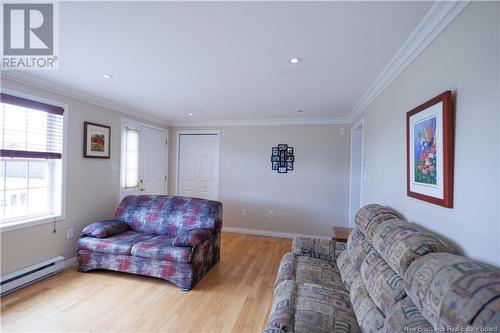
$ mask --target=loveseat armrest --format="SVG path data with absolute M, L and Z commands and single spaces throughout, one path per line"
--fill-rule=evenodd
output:
M 109 219 L 111 220 L 106 220 L 90 224 L 85 227 L 82 231 L 82 237 L 89 237 L 104 238 L 112 236 L 129 230 L 129 225 L 121 220 L 113 219 Z
M 302 256 L 307 256 L 325 260 L 332 262 L 336 262 L 336 259 L 345 248 L 346 247 L 346 243 L 333 240 L 313 238 L 303 237 L 297 237 L 293 239 L 292 251 L 295 255 Z
M 194 247 L 213 236 L 213 230 L 208 228 L 201 228 L 185 231 L 176 236 L 172 241 L 172 246 L 179 247 Z

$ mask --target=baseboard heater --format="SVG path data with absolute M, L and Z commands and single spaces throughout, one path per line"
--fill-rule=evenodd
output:
M 45 278 L 63 270 L 65 266 L 65 258 L 62 256 L 58 256 L 33 265 L 1 277 L 0 282 L 0 292 L 2 296 L 25 286 Z

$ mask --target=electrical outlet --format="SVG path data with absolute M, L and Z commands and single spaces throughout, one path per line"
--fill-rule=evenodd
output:
M 271 218 L 275 215 L 274 214 L 273 211 L 269 211 L 268 213 L 268 217 Z
M 69 239 L 73 239 L 74 235 L 74 229 L 72 228 L 68 228 L 67 231 L 67 237 L 68 241 Z
M 247 211 L 246 208 L 242 208 L 244 209 L 241 209 L 241 214 L 242 216 L 246 216 L 247 215 Z

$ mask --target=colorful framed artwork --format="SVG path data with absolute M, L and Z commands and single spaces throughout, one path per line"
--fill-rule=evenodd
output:
M 84 137 L 83 152 L 83 156 L 87 158 L 97 158 L 110 159 L 110 150 L 111 128 L 110 126 L 103 125 L 84 121 Z
M 407 147 L 407 195 L 411 197 L 449 208 L 453 208 L 453 173 L 454 135 L 454 115 L 451 91 L 446 91 L 408 112 L 406 117 Z

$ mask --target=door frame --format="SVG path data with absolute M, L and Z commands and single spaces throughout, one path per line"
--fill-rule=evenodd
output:
M 359 205 L 362 206 L 363 202 L 363 193 L 364 171 L 365 164 L 364 153 L 364 119 L 360 119 L 359 121 L 354 124 L 351 128 L 351 133 L 350 162 L 350 167 L 349 190 L 349 227 L 353 228 L 355 223 L 354 216 L 351 216 L 351 212 L 353 204 L 352 199 L 353 191 L 356 189 L 353 189 L 353 168 L 352 170 L 354 156 L 353 151 L 353 134 L 357 128 L 361 127 L 361 161 L 361 168 L 357 171 L 360 172 L 360 186 L 359 190 L 360 196 L 360 200 Z
M 219 200 L 220 184 L 220 160 L 221 156 L 220 152 L 221 130 L 178 130 L 176 133 L 176 142 L 175 147 L 176 151 L 175 158 L 175 195 L 179 195 L 179 173 L 180 151 L 180 139 L 181 135 L 216 135 L 217 137 L 216 143 L 218 144 L 216 149 L 218 157 L 215 162 L 216 162 L 215 166 L 217 170 L 217 179 L 216 183 L 217 187 L 216 194 L 216 200 Z
M 161 131 L 165 134 L 166 144 L 165 156 L 166 160 L 166 168 L 165 173 L 166 177 L 165 184 L 165 193 L 168 194 L 168 184 L 169 180 L 168 173 L 169 165 L 168 167 L 169 151 L 169 144 L 168 140 L 169 136 L 169 129 L 160 127 L 145 123 L 127 118 L 121 118 L 120 148 L 120 166 L 119 170 L 120 174 L 119 191 L 119 201 L 121 201 L 122 195 L 122 190 L 124 189 L 125 179 L 125 158 L 126 148 L 124 144 L 125 134 L 125 130 L 128 125 L 135 128 L 146 127 L 152 129 Z

